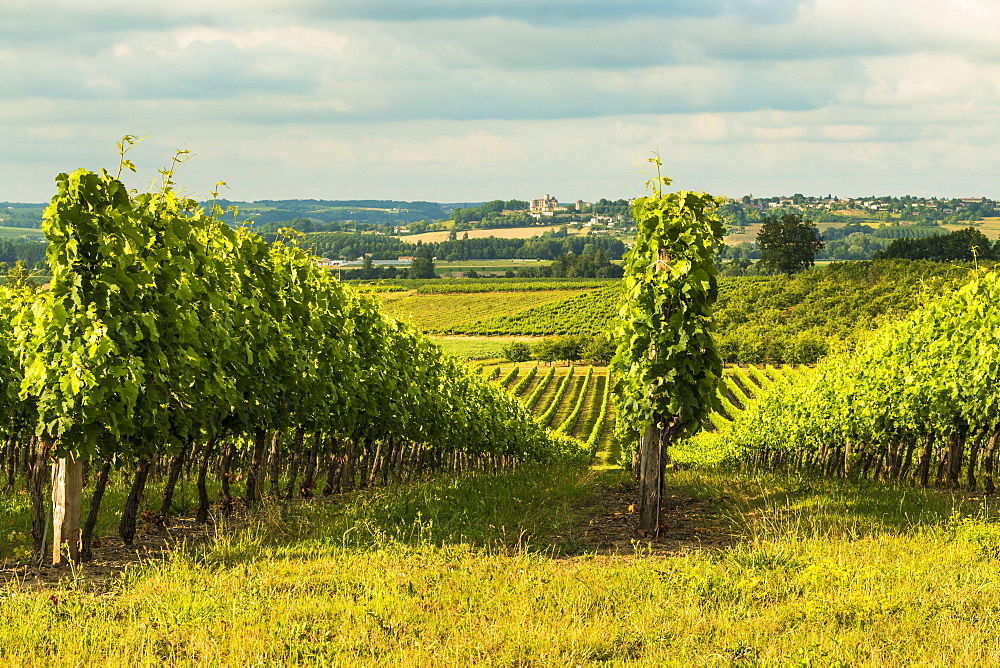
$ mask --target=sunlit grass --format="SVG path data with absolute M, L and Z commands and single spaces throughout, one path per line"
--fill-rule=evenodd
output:
M 218 538 L 94 589 L 83 585 L 43 591 L 6 589 L 0 626 L 0 661 L 13 664 L 116 664 L 557 665 L 942 665 L 990 665 L 1000 656 L 1000 534 L 991 505 L 965 495 L 789 476 L 671 470 L 668 481 L 669 494 L 709 500 L 733 538 L 730 548 L 686 549 L 669 555 L 595 556 L 577 540 L 591 499 L 603 489 L 628 487 L 628 473 L 562 466 L 436 480 L 352 496 L 335 505 L 294 503 L 269 507 L 243 523 L 220 526 Z

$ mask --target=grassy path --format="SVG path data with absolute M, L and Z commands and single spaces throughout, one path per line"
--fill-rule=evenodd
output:
M 572 432 L 573 436 L 583 441 L 587 440 L 597 419 L 600 402 L 604 397 L 606 378 L 605 373 L 599 373 L 595 371 L 583 408 L 581 416 Z
M 273 506 L 237 525 L 222 526 L 204 543 L 134 568 L 126 576 L 95 586 L 67 571 L 63 585 L 39 589 L 16 581 L 6 585 L 0 629 L 0 661 L 6 664 L 112 664 L 563 665 L 613 664 L 642 665 L 992 665 L 1000 653 L 1000 569 L 995 568 L 1000 546 L 995 514 L 967 495 L 776 475 L 672 470 L 668 475 L 664 539 L 654 545 L 636 541 L 628 506 L 635 490 L 625 472 L 560 467 L 432 480 L 340 498 L 338 502 Z
M 586 392 L 585 384 L 587 380 L 585 376 L 580 375 L 580 370 L 570 381 L 570 385 L 565 392 L 550 421 L 548 427 L 555 429 L 569 416 L 575 406 L 581 392 Z
M 559 389 L 565 375 L 565 373 L 561 374 L 557 368 L 555 373 L 534 405 L 533 410 L 536 416 L 540 416 L 546 412 L 550 407 L 555 396 Z

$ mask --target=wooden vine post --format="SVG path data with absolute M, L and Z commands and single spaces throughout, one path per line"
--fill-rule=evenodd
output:
M 53 541 L 52 546 L 52 561 L 54 565 L 60 564 L 64 555 L 73 563 L 78 562 L 80 549 L 80 521 L 83 483 L 82 478 L 83 464 L 73 456 L 58 458 L 52 468 Z
M 724 226 L 712 212 L 722 201 L 704 193 L 664 193 L 662 188 L 672 182 L 659 174 L 660 160 L 656 157 L 649 159 L 657 166 L 657 178 L 649 183 L 653 195 L 640 198 L 633 204 L 633 216 L 638 227 L 638 242 L 626 258 L 625 295 L 617 331 L 618 348 L 613 363 L 618 401 L 618 436 L 622 442 L 636 444 L 632 465 L 639 485 L 638 511 L 640 532 L 645 536 L 659 536 L 663 479 L 671 441 L 695 434 L 712 411 L 719 409 L 718 386 L 722 376 L 722 364 L 713 339 L 712 307 L 718 294 L 713 250 L 722 242 Z

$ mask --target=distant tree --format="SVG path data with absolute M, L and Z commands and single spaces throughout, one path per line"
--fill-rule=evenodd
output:
M 781 273 L 790 275 L 814 265 L 815 252 L 823 248 L 823 242 L 815 223 L 804 219 L 801 214 L 786 213 L 779 215 L 762 217 L 762 226 L 757 236 L 757 243 L 761 251 L 761 262 L 764 266 Z
M 593 363 L 608 363 L 614 355 L 617 347 L 617 342 L 609 335 L 605 334 L 592 337 L 587 340 L 581 352 L 581 358 L 586 361 Z
M 501 200 L 492 200 L 494 201 L 486 202 L 479 207 L 482 216 L 491 213 L 500 213 L 505 207 L 505 202 Z
M 587 342 L 587 338 L 582 336 L 566 335 L 557 337 L 543 339 L 534 345 L 531 352 L 534 358 L 545 362 L 566 361 L 573 361 L 581 359 L 581 354 Z
M 580 359 L 584 347 L 587 341 L 584 336 L 567 335 L 554 338 L 552 342 L 555 358 L 557 360 L 575 361 Z
M 501 355 L 504 360 L 515 362 L 523 362 L 531 359 L 531 346 L 523 342 L 513 341 L 501 347 Z
M 412 279 L 429 279 L 438 278 L 435 272 L 434 264 L 431 258 L 427 256 L 415 256 L 407 272 L 407 278 Z
M 423 220 L 411 223 L 407 225 L 407 230 L 412 234 L 417 234 L 421 233 L 426 232 L 429 225 L 429 221 Z
M 554 338 L 546 338 L 536 343 L 532 348 L 531 353 L 534 358 L 548 363 L 555 362 L 558 358 L 558 351 Z
M 979 230 L 969 227 L 946 234 L 936 235 L 924 238 L 900 238 L 893 240 L 885 250 L 874 253 L 874 259 L 899 259 L 945 261 L 970 261 L 976 258 L 986 260 L 996 259 L 1000 254 L 1000 241 L 995 245 Z
M 519 270 L 517 276 L 528 278 L 622 278 L 624 270 L 621 266 L 611 263 L 607 258 L 603 250 L 598 248 L 594 254 L 587 253 L 577 256 L 571 252 L 557 257 L 551 265 L 526 267 Z M 591 249 L 595 248 L 593 244 L 586 244 Z

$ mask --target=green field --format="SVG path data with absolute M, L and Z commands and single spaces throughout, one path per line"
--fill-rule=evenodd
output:
M 721 277 L 715 313 L 721 350 L 725 361 L 733 363 L 811 363 L 831 351 L 850 345 L 883 322 L 903 316 L 936 295 L 945 294 L 968 280 L 972 267 L 954 263 L 878 261 L 828 263 L 793 276 Z M 383 295 L 390 312 L 432 332 L 479 337 L 541 337 L 568 334 L 600 335 L 611 330 L 621 301 L 618 281 L 585 284 L 589 289 L 554 291 L 512 293 L 506 296 L 483 294 L 479 306 L 467 295 L 448 295 L 449 285 L 431 283 L 418 289 L 441 290 L 439 295 L 416 294 L 401 298 L 399 293 Z M 500 280 L 477 280 L 469 289 L 486 290 L 492 285 L 512 291 L 516 286 Z M 532 287 L 553 286 L 554 281 Z
M 564 300 L 569 296 L 584 294 L 586 290 L 553 290 L 549 291 L 448 294 L 388 293 L 382 296 L 387 313 L 430 333 L 450 333 L 459 328 L 466 328 L 497 313 L 513 313 L 533 307 Z
M 132 567 L 125 576 L 90 581 L 92 565 L 64 573 L 64 584 L 35 587 L 27 577 L 7 585 L 0 635 L 0 657 L 7 664 L 190 664 L 487 665 L 692 664 L 755 665 L 989 665 L 1000 651 L 1000 621 L 996 601 L 1000 578 L 995 562 L 1000 540 L 981 501 L 957 495 L 875 484 L 864 486 L 772 474 L 672 471 L 667 478 L 670 530 L 662 543 L 650 545 L 629 537 L 631 480 L 621 472 L 562 467 L 436 479 L 351 495 L 332 504 L 286 504 L 217 528 L 198 543 Z
M 504 275 L 507 271 L 515 272 L 526 267 L 547 266 L 552 261 L 494 260 L 468 260 L 464 261 L 439 261 L 435 263 L 435 272 L 444 277 L 463 277 L 473 271 L 479 274 L 494 275 Z
M 516 337 L 439 337 L 431 337 L 445 352 L 469 360 L 495 360 L 501 357 L 502 353 L 501 348 Z
M 30 228 L 8 227 L 0 226 L 0 240 L 7 241 L 23 238 L 26 240 L 45 242 L 46 240 L 45 234 L 38 228 Z

